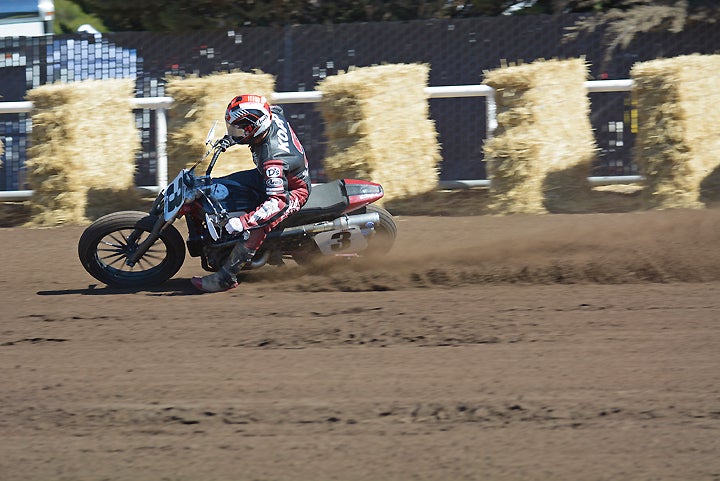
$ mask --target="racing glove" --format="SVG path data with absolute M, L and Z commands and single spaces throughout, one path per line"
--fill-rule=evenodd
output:
M 225 229 L 229 234 L 234 235 L 238 235 L 243 234 L 244 228 L 240 219 L 236 217 L 231 217 L 225 225 Z
M 223 151 L 227 150 L 229 147 L 235 144 L 234 140 L 228 135 L 226 135 L 217 141 L 216 147 L 217 147 Z

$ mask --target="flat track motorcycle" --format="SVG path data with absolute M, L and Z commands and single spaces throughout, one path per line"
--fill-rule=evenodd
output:
M 249 188 L 225 178 L 211 178 L 211 171 L 223 150 L 213 138 L 214 125 L 206 138 L 207 153 L 190 168 L 182 170 L 158 195 L 149 213 L 134 211 L 115 212 L 99 218 L 85 229 L 78 242 L 79 258 L 86 271 L 98 281 L 113 287 L 136 288 L 161 284 L 172 278 L 182 267 L 187 251 L 191 257 L 199 257 L 204 270 L 212 272 L 218 271 L 236 243 L 242 240 L 227 233 L 223 227 L 229 218 L 248 211 L 261 203 L 256 193 Z M 285 259 L 290 259 L 303 266 L 325 256 L 357 257 L 381 255 L 390 250 L 396 238 L 397 228 L 392 216 L 385 209 L 372 204 L 384 195 L 380 184 L 354 179 L 341 179 L 312 186 L 311 195 L 303 208 L 273 230 L 245 269 L 256 269 L 266 265 L 282 265 Z M 188 236 L 186 241 L 172 223 L 182 216 L 186 220 Z M 204 175 L 195 175 L 195 169 L 212 152 L 212 158 Z

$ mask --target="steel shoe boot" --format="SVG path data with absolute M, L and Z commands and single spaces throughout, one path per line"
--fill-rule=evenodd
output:
M 244 243 L 238 242 L 230 253 L 223 266 L 218 272 L 202 277 L 193 277 L 191 281 L 196 288 L 204 292 L 222 292 L 238 287 L 237 278 L 238 273 L 252 260 L 255 251 L 247 248 Z
M 196 276 L 191 279 L 192 284 L 199 290 L 207 293 L 222 292 L 238 287 L 238 284 L 235 278 L 223 268 L 219 271 L 202 277 Z

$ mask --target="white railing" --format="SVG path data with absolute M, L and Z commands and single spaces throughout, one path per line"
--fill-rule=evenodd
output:
M 141 186 L 137 188 L 145 191 L 156 192 L 167 186 L 168 178 L 166 145 L 167 147 L 167 109 L 172 106 L 174 100 L 170 97 L 131 98 L 132 107 L 139 109 L 155 109 L 156 133 L 157 169 L 155 186 Z M 425 92 L 428 98 L 486 97 L 486 138 L 491 138 L 497 126 L 495 102 L 495 91 L 492 87 L 484 85 L 465 85 L 461 86 L 444 86 L 426 87 Z M 271 102 L 280 104 L 317 103 L 322 101 L 322 91 L 309 91 L 307 92 L 276 92 L 271 97 Z M 588 92 L 617 92 L 632 91 L 633 83 L 632 79 L 589 81 L 584 83 Z M 603 176 L 601 177 L 588 177 L 588 181 L 594 185 L 621 184 L 643 181 L 641 176 Z M 485 179 L 471 180 L 439 181 L 439 189 L 454 189 L 489 186 L 490 181 Z M 0 114 L 21 113 L 28 113 L 32 111 L 33 105 L 31 101 L 21 102 L 0 102 Z M 18 190 L 16 191 L 0 191 L 0 201 L 20 201 L 30 199 L 33 190 Z

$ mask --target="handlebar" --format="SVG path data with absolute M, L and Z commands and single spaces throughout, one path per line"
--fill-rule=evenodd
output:
M 205 175 L 209 177 L 212 170 L 219 156 L 226 149 L 218 148 L 217 144 L 213 146 L 214 150 L 212 158 L 206 170 Z

